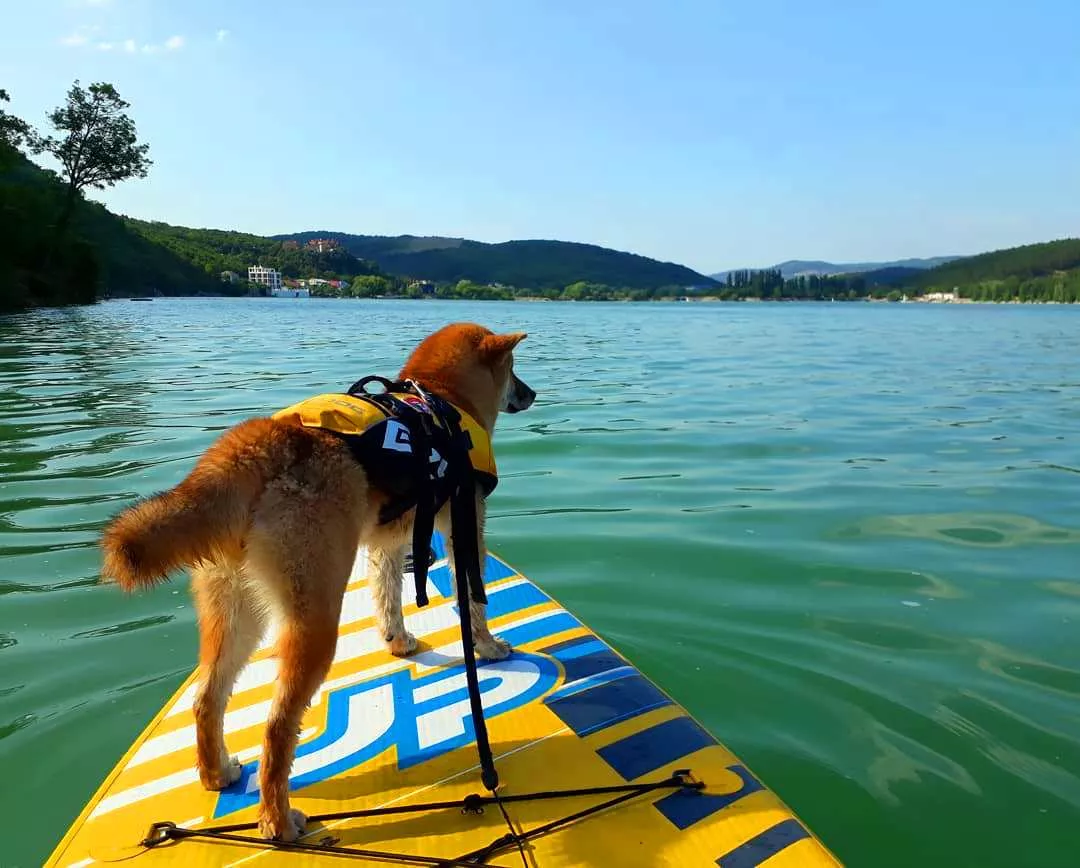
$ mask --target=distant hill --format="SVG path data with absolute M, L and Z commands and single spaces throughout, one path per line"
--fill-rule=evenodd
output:
M 836 263 L 824 261 L 789 260 L 762 270 L 779 269 L 785 279 L 800 276 L 846 274 L 883 271 L 898 268 L 917 270 L 926 270 L 960 258 L 956 256 L 941 256 L 928 258 L 912 258 L 887 262 L 870 262 Z M 739 268 L 709 275 L 716 280 L 724 281 L 730 272 Z
M 304 245 L 313 240 L 330 238 L 338 240 L 350 253 L 360 258 L 378 262 L 383 258 L 408 255 L 415 253 L 459 247 L 466 239 L 435 236 L 424 236 L 404 235 L 396 236 L 356 235 L 325 230 L 287 234 L 269 236 L 275 241 L 294 240 Z
M 279 270 L 284 277 L 295 278 L 315 275 L 344 277 L 379 274 L 380 270 L 373 262 L 359 258 L 344 248 L 319 252 L 302 244 L 245 233 L 223 230 L 181 227 L 164 223 L 125 219 L 126 225 L 137 234 L 194 264 L 206 275 L 218 280 L 222 271 L 232 271 L 245 279 L 249 265 L 261 265 Z
M 681 265 L 589 244 L 546 240 L 523 240 L 492 244 L 457 238 L 405 236 L 367 236 L 328 231 L 320 231 L 272 236 L 276 240 L 294 240 L 304 243 L 313 238 L 334 238 L 356 256 L 372 260 L 390 274 L 439 282 L 471 281 L 482 284 L 501 284 L 539 290 L 561 288 L 580 281 L 630 289 L 653 289 L 669 286 L 712 286 L 712 279 Z
M 904 266 L 888 266 L 854 274 L 862 278 L 868 288 L 881 287 L 900 287 L 913 285 L 927 271 L 921 268 Z
M 1080 239 L 1062 239 L 949 260 L 930 269 L 896 265 L 866 271 L 835 274 L 797 274 L 791 277 L 782 276 L 780 267 L 757 270 L 734 270 L 728 273 L 720 295 L 725 298 L 757 298 L 783 300 L 808 299 L 860 299 L 871 297 L 900 301 L 905 297 L 915 298 L 932 293 L 954 293 L 965 299 L 996 302 L 1033 301 L 1068 303 L 1080 302 Z

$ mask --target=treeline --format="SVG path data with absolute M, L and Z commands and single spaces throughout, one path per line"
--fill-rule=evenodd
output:
M 1014 276 L 999 280 L 981 281 L 958 287 L 959 293 L 964 297 L 979 301 L 1008 302 L 1008 301 L 1037 302 L 1080 303 L 1080 268 L 1047 276 L 1024 279 Z
M 127 219 L 127 225 L 145 238 L 181 256 L 201 269 L 208 275 L 220 279 L 222 272 L 231 271 L 246 281 L 248 266 L 260 265 L 278 270 L 284 277 L 296 279 L 314 277 L 337 280 L 362 275 L 378 275 L 382 273 L 378 266 L 371 262 L 359 259 L 344 248 L 337 248 L 319 253 L 317 249 L 288 240 L 283 241 L 240 232 L 182 227 L 159 222 L 151 222 Z
M 778 270 L 732 272 L 721 287 L 689 294 L 689 297 L 708 297 L 729 301 L 756 299 L 776 301 L 851 301 L 871 298 L 893 301 L 918 297 L 930 291 L 914 285 L 896 285 L 894 272 L 877 279 L 874 272 L 845 275 L 805 275 L 784 279 Z M 369 278 L 361 277 L 348 289 L 326 293 L 342 296 L 365 297 L 387 296 L 486 299 L 540 298 L 568 301 L 657 301 L 688 297 L 684 287 L 672 286 L 644 290 L 579 281 L 562 288 L 537 289 L 481 284 L 464 280 L 449 284 L 440 284 L 426 291 L 402 279 L 389 277 Z M 1080 269 L 1037 278 L 982 281 L 945 290 L 976 301 L 1058 302 L 1063 303 L 1080 302 Z
M 46 175 L 28 161 L 23 152 L 42 140 L 28 123 L 4 110 L 10 96 L 0 88 L 0 311 L 35 305 L 93 301 L 99 281 L 100 265 L 91 245 L 75 234 L 60 231 L 66 196 L 63 185 L 55 175 Z
M 647 301 L 686 297 L 686 289 L 678 286 L 661 287 L 654 289 L 637 289 L 626 287 L 616 287 L 584 281 L 578 281 L 561 288 L 547 288 L 537 289 L 496 284 L 484 284 L 468 280 L 461 280 L 451 283 L 433 283 L 386 275 L 358 276 L 350 285 L 342 287 L 316 286 L 312 294 L 318 297 L 359 298 L 391 297 L 487 300 L 541 299 L 572 301 Z
M 884 298 L 895 301 L 935 293 L 954 293 L 960 297 L 980 301 L 1058 302 L 1063 303 L 1080 302 L 1080 240 L 1065 240 L 995 252 L 950 262 L 932 269 L 887 268 L 869 272 L 837 275 L 805 275 L 784 279 L 779 269 L 745 270 L 728 273 L 722 291 L 707 293 L 727 299 L 760 298 L 770 300 L 851 300 L 869 298 Z
M 776 300 L 798 300 L 851 299 L 865 297 L 869 291 L 880 291 L 883 296 L 891 287 L 869 281 L 864 274 L 842 275 L 802 275 L 786 279 L 779 268 L 756 270 L 737 270 L 728 273 L 721 291 L 707 293 L 729 300 L 752 298 Z
M 75 233 L 61 238 L 55 231 L 56 221 L 62 207 L 63 193 L 61 185 L 53 179 L 40 174 L 17 153 L 0 145 L 0 312 L 33 306 L 91 302 L 95 299 L 100 279 L 101 264 L 92 245 Z

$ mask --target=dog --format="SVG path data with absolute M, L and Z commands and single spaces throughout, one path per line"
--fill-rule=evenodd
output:
M 222 720 L 235 680 L 273 619 L 278 625 L 279 678 L 264 735 L 260 764 L 259 830 L 264 837 L 292 842 L 305 830 L 306 818 L 289 804 L 288 784 L 302 717 L 334 659 L 343 597 L 359 545 L 368 546 L 368 572 L 378 628 L 392 655 L 407 656 L 417 648 L 416 640 L 405 628 L 401 600 L 405 544 L 410 540 L 415 508 L 387 521 L 379 516 L 393 497 L 337 434 L 305 424 L 298 413 L 287 413 L 242 421 L 217 438 L 178 485 L 124 509 L 104 528 L 102 578 L 130 591 L 155 585 L 180 567 L 189 567 L 200 636 L 200 682 L 194 705 L 198 772 L 204 788 L 222 790 L 240 778 L 241 764 L 226 751 Z M 497 334 L 475 323 L 453 323 L 429 335 L 414 349 L 399 373 L 399 382 L 410 381 L 462 411 L 491 437 L 499 411 L 516 412 L 529 408 L 537 394 L 513 373 L 513 351 L 526 333 Z M 473 645 L 479 658 L 502 659 L 511 652 L 510 644 L 490 633 L 483 604 L 470 599 Z M 476 487 L 477 536 L 481 565 L 484 561 L 484 490 Z M 442 505 L 434 525 L 450 538 L 449 507 Z

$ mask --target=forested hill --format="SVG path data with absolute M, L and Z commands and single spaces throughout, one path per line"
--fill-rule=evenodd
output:
M 962 286 L 991 281 L 1003 281 L 1013 277 L 1021 281 L 1034 278 L 1046 277 L 1080 268 L 1080 239 L 1072 238 L 1032 244 L 989 252 L 953 261 L 921 273 L 916 281 L 919 286 L 950 290 L 955 286 Z
M 46 172 L 18 153 L 7 152 L 0 173 L 0 311 L 28 306 L 89 302 L 104 294 L 189 294 L 221 291 L 218 279 L 212 279 L 186 259 L 131 231 L 122 219 L 94 202 L 80 202 L 67 235 L 57 238 L 55 225 L 64 195 L 63 186 L 53 173 Z
M 320 251 L 291 241 L 232 231 L 182 227 L 164 223 L 125 219 L 126 225 L 146 239 L 169 250 L 195 265 L 206 274 L 218 279 L 223 271 L 231 271 L 246 280 L 248 266 L 261 265 L 279 270 L 285 277 L 296 278 L 320 275 L 344 277 L 379 274 L 381 270 L 372 262 L 360 259 L 344 248 Z
M 466 280 L 481 284 L 499 284 L 536 289 L 559 289 L 580 281 L 630 289 L 657 289 L 663 287 L 716 286 L 712 279 L 681 265 L 589 244 L 544 240 L 523 240 L 492 244 L 454 238 L 405 236 L 361 236 L 328 231 L 273 236 L 305 243 L 313 238 L 335 238 L 353 254 L 372 259 L 388 273 L 439 282 Z

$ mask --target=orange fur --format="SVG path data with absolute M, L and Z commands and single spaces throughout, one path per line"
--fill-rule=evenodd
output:
M 121 511 L 102 532 L 103 577 L 115 579 L 125 591 L 154 585 L 182 566 L 190 567 L 200 634 L 200 686 L 194 703 L 199 778 L 207 789 L 223 789 L 239 777 L 240 764 L 227 753 L 223 733 L 223 715 L 236 678 L 258 643 L 272 614 L 282 623 L 278 640 L 279 676 L 264 739 L 260 771 L 260 829 L 265 836 L 293 840 L 303 831 L 304 817 L 289 807 L 288 781 L 302 715 L 333 661 L 342 599 L 358 546 L 368 545 L 378 627 L 392 653 L 405 656 L 416 648 L 416 640 L 405 631 L 401 610 L 401 552 L 411 537 L 412 512 L 387 526 L 376 523 L 385 495 L 370 486 L 365 473 L 342 443 L 330 434 L 301 426 L 298 419 L 255 418 L 229 429 L 201 456 L 191 473 L 175 487 Z M 498 335 L 476 324 L 452 324 L 424 339 L 399 373 L 471 413 L 490 433 L 503 406 L 515 412 L 528 406 L 536 395 L 514 378 L 512 352 L 525 334 Z M 509 644 L 489 633 L 484 606 L 470 600 L 474 643 L 480 657 L 499 658 L 509 653 Z M 483 503 L 478 492 L 479 545 L 484 558 Z M 438 528 L 450 533 L 446 508 L 436 518 Z

